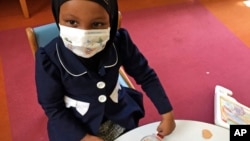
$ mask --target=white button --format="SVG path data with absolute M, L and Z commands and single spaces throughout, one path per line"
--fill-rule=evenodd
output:
M 103 103 L 104 102 L 108 99 L 107 98 L 105 95 L 100 95 L 98 98 L 99 102 Z
M 97 88 L 102 89 L 106 86 L 105 82 L 101 81 L 97 83 Z

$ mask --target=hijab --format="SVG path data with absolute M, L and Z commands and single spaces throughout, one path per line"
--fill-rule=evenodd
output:
M 106 58 L 106 56 L 109 56 L 108 48 L 111 47 L 117 31 L 118 21 L 118 9 L 117 0 L 88 0 L 95 2 L 99 4 L 106 10 L 109 15 L 110 25 L 111 30 L 110 31 L 110 38 L 106 45 L 105 49 L 103 51 L 88 59 L 83 58 L 79 57 L 82 63 L 90 69 L 94 70 L 98 70 L 102 63 L 102 59 L 100 58 Z M 60 6 L 65 2 L 70 1 L 68 0 L 52 0 L 52 10 L 54 18 L 58 28 L 59 28 L 59 20 Z
M 118 9 L 117 0 L 88 0 L 95 2 L 99 4 L 106 10 L 109 15 L 110 19 L 110 24 L 111 28 L 110 35 L 110 39 L 107 43 L 106 47 L 111 45 L 113 41 L 117 31 L 118 21 Z M 65 2 L 70 0 L 52 0 L 52 10 L 55 21 L 58 27 L 59 27 L 59 18 L 60 6 Z

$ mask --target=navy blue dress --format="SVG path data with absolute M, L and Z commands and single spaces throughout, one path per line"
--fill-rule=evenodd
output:
M 51 141 L 78 141 L 87 133 L 97 135 L 99 127 L 104 120 L 110 120 L 120 125 L 128 130 L 132 129 L 138 126 L 138 120 L 144 116 L 144 110 L 142 100 L 142 94 L 135 90 L 128 88 L 118 86 L 117 84 L 119 72 L 119 68 L 123 66 L 126 73 L 133 77 L 137 83 L 141 85 L 144 91 L 152 101 L 161 115 L 172 110 L 172 107 L 158 78 L 154 70 L 149 66 L 147 61 L 132 41 L 128 33 L 125 29 L 119 29 L 116 37 L 112 46 L 105 49 L 107 53 L 101 61 L 98 71 L 94 71 L 86 67 L 81 61 L 82 60 L 65 47 L 60 37 L 58 37 L 51 41 L 47 46 L 39 48 L 36 54 L 36 83 L 38 96 L 38 100 L 45 112 L 48 118 L 48 133 Z M 78 104 L 71 101 L 67 103 L 66 99 L 78 101 Z M 117 90 L 118 95 L 114 96 L 113 94 L 115 89 Z M 119 89 L 115 88 L 120 87 Z

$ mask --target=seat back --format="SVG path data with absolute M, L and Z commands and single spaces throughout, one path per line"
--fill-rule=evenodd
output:
M 52 39 L 58 36 L 59 35 L 59 31 L 57 27 L 56 23 L 52 23 L 45 25 L 38 27 L 37 27 L 33 29 L 36 37 L 37 43 L 40 46 L 38 47 L 43 47 L 51 41 L 51 39 Z M 45 35 L 47 36 L 44 36 Z
M 28 39 L 33 55 L 35 55 L 35 53 L 38 48 L 39 47 L 43 47 L 47 44 L 53 39 L 59 35 L 59 31 L 57 27 L 56 23 L 51 23 L 47 24 L 35 27 L 34 28 L 30 27 L 26 28 L 26 32 Z
M 57 26 L 56 23 L 50 23 L 48 24 L 47 24 L 35 27 L 28 27 L 26 28 L 26 32 L 28 39 L 33 55 L 35 55 L 36 50 L 37 52 L 38 47 L 43 47 L 47 44 L 53 39 L 59 35 L 59 31 Z M 123 69 L 121 68 L 120 67 L 119 74 L 119 78 L 118 80 L 120 84 L 126 87 L 135 88 L 131 81 L 129 79 L 127 75 Z M 119 13 L 118 23 L 118 27 L 119 29 L 121 25 L 121 21 L 122 17 L 120 11 Z

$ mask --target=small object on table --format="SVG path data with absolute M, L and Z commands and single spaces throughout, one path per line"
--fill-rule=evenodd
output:
M 207 130 L 209 129 L 204 129 L 203 128 L 202 133 L 203 138 L 208 139 L 212 137 L 212 135 L 211 131 Z
M 157 135 L 155 134 L 151 134 L 153 135 L 148 135 L 142 138 L 141 141 L 162 141 L 162 136 L 158 134 Z

